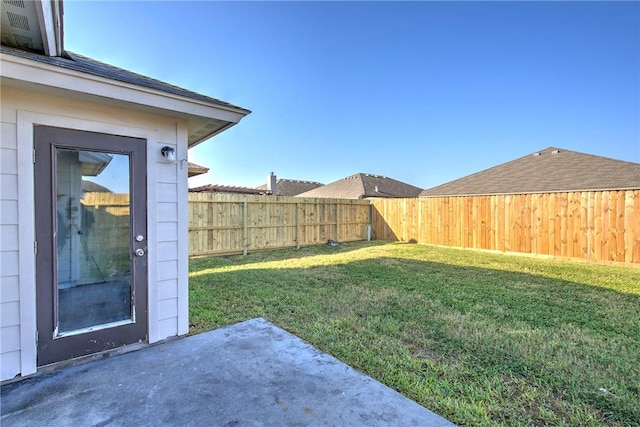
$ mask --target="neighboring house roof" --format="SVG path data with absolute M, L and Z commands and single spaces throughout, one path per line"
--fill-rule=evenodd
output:
M 188 162 L 188 177 L 191 177 L 201 175 L 207 173 L 209 170 L 209 168 L 190 162 Z
M 358 173 L 312 190 L 299 194 L 298 197 L 336 198 L 359 199 L 371 197 L 401 198 L 402 197 L 416 197 L 421 193 L 422 189 L 406 183 L 384 176 L 362 173 Z
M 479 172 L 423 191 L 420 196 L 424 197 L 435 196 L 509 194 L 578 191 L 615 190 L 640 189 L 640 164 L 551 147 L 543 150 Z
M 319 187 L 322 187 L 324 184 L 316 182 L 298 180 L 286 179 L 278 179 L 276 182 L 276 188 L 277 196 L 295 196 L 304 192 L 306 192 Z M 267 184 L 264 184 L 257 187 L 256 188 L 263 191 L 267 191 Z
M 189 192 L 202 192 L 211 193 L 234 194 L 262 195 L 263 195 L 264 191 L 253 188 L 244 187 L 238 186 L 231 186 L 221 185 L 210 184 L 202 186 L 191 188 L 190 187 Z
M 92 181 L 82 179 L 82 190 L 86 192 L 104 192 L 111 193 L 113 192 L 109 189 L 103 186 Z

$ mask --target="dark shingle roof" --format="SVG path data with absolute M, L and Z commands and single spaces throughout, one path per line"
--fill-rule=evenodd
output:
M 190 162 L 188 162 L 188 177 L 198 176 L 199 175 L 207 173 L 209 170 L 209 168 Z
M 3 45 L 0 49 L 2 53 L 8 54 L 26 59 L 37 61 L 41 63 L 59 67 L 130 84 L 160 91 L 215 105 L 236 109 L 243 112 L 249 113 L 250 111 L 215 98 L 204 95 L 167 83 L 139 74 L 116 67 L 81 55 L 66 51 L 62 57 L 52 57 L 36 53 L 13 48 Z
M 221 185 L 209 184 L 203 186 L 191 188 L 190 187 L 189 192 L 202 192 L 213 193 L 234 194 L 238 194 L 261 195 L 265 193 L 259 189 L 237 186 L 231 186 Z
M 317 182 L 287 179 L 278 179 L 276 182 L 276 191 L 278 196 L 295 196 L 304 192 L 306 192 L 325 185 Z M 255 188 L 263 191 L 267 190 L 267 184 L 263 184 Z
M 420 196 L 478 195 L 535 193 L 552 192 L 607 190 L 640 189 L 640 164 L 607 158 L 553 147 L 549 148 L 447 183 L 423 191 Z
M 300 197 L 336 198 L 361 199 L 371 197 L 385 197 L 389 198 L 416 197 L 421 193 L 422 189 L 388 177 L 370 174 L 360 173 L 353 175 L 298 195 Z

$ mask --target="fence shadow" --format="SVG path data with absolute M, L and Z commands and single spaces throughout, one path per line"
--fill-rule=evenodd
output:
M 311 246 L 306 246 L 296 249 L 297 248 L 270 249 L 251 251 L 244 255 L 240 254 L 216 255 L 194 257 L 190 259 L 191 270 L 200 268 L 200 266 L 213 262 L 217 259 L 222 259 L 228 262 L 240 265 L 265 261 L 278 261 L 300 259 L 321 255 L 345 253 L 375 246 L 382 246 L 390 243 L 389 241 L 379 240 L 369 241 L 338 242 L 332 245 L 328 243 Z

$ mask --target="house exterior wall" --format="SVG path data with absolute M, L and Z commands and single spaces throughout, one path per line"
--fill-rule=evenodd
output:
M 36 372 L 36 301 L 35 283 L 34 224 L 37 219 L 34 214 L 33 125 L 37 124 L 142 138 L 147 140 L 147 209 L 148 275 L 148 338 L 150 343 L 188 332 L 187 233 L 187 124 L 184 119 L 114 107 L 112 99 L 107 106 L 98 98 L 94 101 L 68 98 L 3 86 L 0 108 L 0 233 L 0 352 L 1 380 L 11 379 L 17 375 L 28 375 Z M 176 148 L 176 163 L 166 163 L 159 150 L 166 145 Z

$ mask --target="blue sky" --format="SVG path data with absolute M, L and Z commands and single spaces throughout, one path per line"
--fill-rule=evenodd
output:
M 551 146 L 640 163 L 640 2 L 170 2 L 66 1 L 65 6 L 65 49 L 248 108 L 254 112 L 233 128 L 189 151 L 190 160 L 212 169 L 206 176 L 190 179 L 190 186 L 210 183 L 249 186 L 261 185 L 271 170 L 279 177 L 328 183 L 358 172 L 385 175 L 426 189 Z

